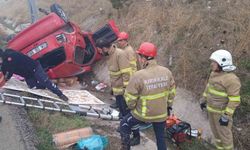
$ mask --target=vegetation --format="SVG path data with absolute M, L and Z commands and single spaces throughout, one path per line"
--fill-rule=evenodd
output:
M 211 150 L 215 149 L 215 147 L 209 143 L 206 142 L 198 139 L 193 139 L 191 140 L 181 144 L 180 147 L 181 150 Z
M 0 48 L 2 48 L 7 44 L 5 42 L 0 40 Z
M 88 126 L 89 126 L 89 124 L 86 120 L 86 119 L 80 116 L 73 115 L 69 115 L 57 113 L 48 112 L 37 110 L 35 110 L 31 109 L 28 113 L 29 117 L 33 123 L 35 128 L 36 128 L 38 139 L 39 137 L 39 145 L 36 147 L 40 150 L 55 150 L 55 148 L 52 143 L 53 139 L 52 138 L 52 134 L 65 131 L 72 129 L 78 128 L 82 128 Z
M 0 29 L 0 48 L 4 47 L 6 44 L 6 42 L 4 40 L 4 35 L 5 35 L 3 31 Z
M 113 8 L 118 9 L 124 8 L 123 7 L 124 3 L 129 0 L 110 0 L 112 4 Z
M 130 11 L 121 18 L 124 24 L 124 29 L 128 31 L 133 39 L 131 42 L 136 48 L 143 41 L 150 41 L 156 43 L 160 52 L 158 59 L 160 63 L 170 68 L 173 72 L 178 86 L 183 87 L 192 91 L 197 95 L 198 100 L 205 87 L 205 83 L 210 73 L 209 65 L 210 65 L 209 57 L 212 52 L 218 49 L 225 49 L 232 52 L 234 62 L 238 68 L 236 73 L 239 77 L 242 83 L 241 96 L 241 105 L 236 111 L 234 118 L 234 139 L 236 147 L 240 149 L 244 149 L 250 145 L 246 139 L 250 138 L 250 115 L 249 89 L 250 89 L 249 81 L 250 77 L 250 64 L 249 60 L 250 56 L 250 31 L 249 24 L 250 2 L 247 0 L 232 1 L 234 0 L 224 1 L 195 1 L 191 0 L 185 1 L 178 0 L 174 1 L 162 1 L 142 3 L 138 2 L 130 6 Z M 141 27 L 144 30 L 137 30 Z
M 250 123 L 250 100 L 249 102 L 250 96 L 250 70 L 249 66 L 250 66 L 249 58 L 244 59 L 244 56 L 239 65 L 241 69 L 239 72 L 239 74 L 241 81 L 242 85 L 241 92 L 241 103 L 240 107 L 236 109 L 236 112 L 234 116 L 235 119 L 234 124 L 234 138 L 236 142 L 237 147 L 240 149 L 245 149 L 245 148 L 250 146 L 250 143 L 245 139 L 249 139 L 250 137 L 250 131 L 249 127 Z
M 250 101 L 250 60 L 250 30 L 249 26 L 250 22 L 249 16 L 250 12 L 250 0 L 238 0 L 216 1 L 208 0 L 204 1 L 190 0 L 170 0 L 146 1 L 133 0 L 133 5 L 129 5 L 127 9 L 125 4 L 132 0 L 109 0 L 114 8 L 119 10 L 119 18 L 114 18 L 121 30 L 124 30 L 130 33 L 131 40 L 129 41 L 136 49 L 142 41 L 150 41 L 156 43 L 159 51 L 158 59 L 161 65 L 168 66 L 173 72 L 179 87 L 183 87 L 194 92 L 199 97 L 200 97 L 205 85 L 209 72 L 209 55 L 214 51 L 218 49 L 226 49 L 232 52 L 235 64 L 238 68 L 236 73 L 240 78 L 242 84 L 241 95 L 241 104 L 234 116 L 234 137 L 235 145 L 240 149 L 246 149 L 250 144 L 246 139 L 250 139 Z M 64 0 L 60 2 L 70 16 L 71 19 L 80 24 L 87 21 L 94 22 L 94 27 L 100 24 L 99 19 L 94 20 L 86 20 L 94 16 L 98 16 L 99 12 L 97 8 L 104 7 L 102 6 L 94 8 L 93 5 L 88 5 L 80 0 L 70 1 Z M 3 12 L 2 14 L 12 15 L 11 17 L 18 15 L 19 18 L 28 18 L 20 16 L 26 8 L 19 10 L 11 7 L 15 7 L 11 5 L 8 9 L 8 13 Z M 47 6 L 50 2 L 48 0 L 39 2 L 43 6 Z M 15 2 L 21 6 L 22 1 Z M 127 13 L 122 13 L 125 8 Z M 109 18 L 117 16 L 115 15 L 109 16 Z M 105 11 L 109 10 L 106 7 Z M 91 12 L 96 12 L 95 15 Z M 19 12 L 13 12 L 15 10 Z

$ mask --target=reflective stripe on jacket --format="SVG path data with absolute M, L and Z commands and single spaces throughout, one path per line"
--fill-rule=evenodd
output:
M 114 95 L 122 95 L 124 94 L 124 90 L 125 88 L 128 84 L 129 79 L 132 73 L 132 70 L 130 66 L 129 61 L 124 51 L 118 48 L 114 45 L 111 48 L 110 52 L 109 50 L 109 56 L 107 62 L 109 73 L 110 77 L 111 85 Z
M 131 78 L 125 92 L 125 97 L 128 107 L 131 111 L 132 115 L 139 120 L 147 122 L 158 122 L 165 121 L 167 116 L 167 107 L 172 105 L 175 94 L 175 82 L 173 78 L 172 73 L 166 68 L 158 65 L 155 60 L 150 60 L 148 65 L 146 68 L 136 72 Z
M 129 60 L 130 66 L 132 70 L 132 74 L 133 73 L 137 71 L 137 59 L 136 55 L 137 55 L 132 47 L 128 44 L 122 49 L 125 51 L 125 52 Z
M 225 113 L 232 116 L 236 108 L 240 103 L 240 88 L 241 86 L 239 78 L 233 73 L 232 72 L 228 73 L 224 72 L 216 73 L 218 72 L 212 72 L 209 78 L 208 83 L 204 92 L 203 95 L 207 100 L 207 107 L 208 111 L 218 113 Z

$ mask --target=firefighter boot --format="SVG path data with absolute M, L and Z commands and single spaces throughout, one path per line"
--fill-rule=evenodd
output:
M 140 136 L 134 136 L 130 141 L 130 146 L 133 146 L 141 144 L 140 143 Z
M 128 134 L 121 133 L 121 135 L 122 145 L 121 150 L 130 150 L 130 135 Z

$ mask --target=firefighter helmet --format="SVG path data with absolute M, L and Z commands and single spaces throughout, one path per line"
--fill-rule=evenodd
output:
M 141 55 L 149 57 L 155 57 L 157 54 L 157 49 L 155 45 L 149 42 L 143 42 L 140 46 L 138 50 L 136 52 Z
M 118 40 L 117 38 L 118 42 L 120 40 L 128 40 L 129 36 L 129 34 L 125 32 L 120 32 L 118 36 Z
M 210 57 L 210 60 L 212 60 L 218 63 L 219 66 L 221 66 L 223 71 L 232 71 L 236 69 L 236 68 L 233 64 L 232 57 L 231 53 L 226 50 L 225 50 L 219 49 L 221 50 L 218 50 L 212 53 Z

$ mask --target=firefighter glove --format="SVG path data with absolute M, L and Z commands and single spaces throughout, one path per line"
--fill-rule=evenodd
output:
M 170 107 L 167 107 L 167 112 L 169 117 L 171 115 L 172 107 L 168 106 Z
M 220 125 L 223 126 L 228 126 L 229 121 L 229 117 L 228 119 L 227 115 L 222 115 L 219 120 Z
M 204 110 L 205 109 L 207 105 L 206 102 L 202 102 L 200 105 L 201 110 Z

